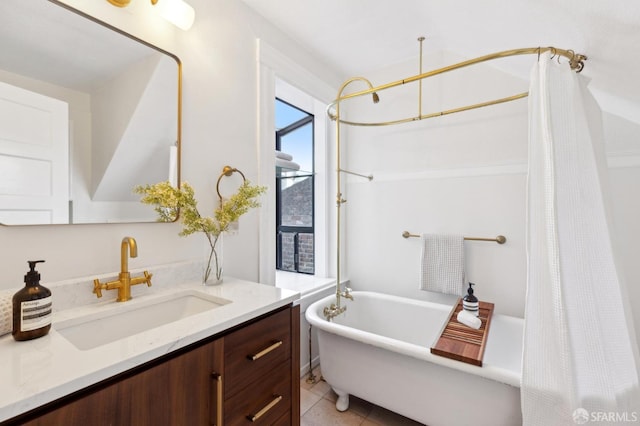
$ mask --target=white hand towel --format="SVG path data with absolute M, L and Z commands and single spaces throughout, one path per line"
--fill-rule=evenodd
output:
M 292 155 L 276 150 L 275 153 L 276 158 L 279 158 L 288 161 L 292 161 L 293 158 Z
M 280 167 L 292 170 L 298 170 L 300 169 L 300 165 L 292 161 L 286 160 L 280 158 L 276 158 L 276 167 Z
M 421 237 L 422 245 L 421 274 L 420 289 L 424 290 L 456 295 L 461 296 L 464 294 L 464 237 L 460 235 L 423 234 Z
M 457 321 L 467 326 L 475 329 L 479 329 L 482 323 L 480 318 L 477 317 L 473 314 L 463 309 L 458 313 L 457 317 Z

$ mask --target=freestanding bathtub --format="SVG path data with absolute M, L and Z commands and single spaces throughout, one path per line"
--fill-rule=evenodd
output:
M 521 424 L 520 389 L 523 319 L 493 314 L 482 368 L 431 354 L 429 349 L 435 342 L 451 310 L 451 306 L 370 292 L 353 291 L 354 301 L 345 300 L 347 311 L 329 322 L 323 316 L 323 308 L 336 301 L 334 294 L 312 304 L 306 311 L 307 321 L 317 328 L 322 375 L 339 396 L 336 406 L 340 412 L 348 409 L 350 394 L 430 426 L 504 425 L 512 426 Z

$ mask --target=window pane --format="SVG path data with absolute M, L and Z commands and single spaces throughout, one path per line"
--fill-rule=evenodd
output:
M 280 151 L 290 154 L 293 158 L 292 161 L 300 165 L 301 170 L 308 171 L 313 171 L 313 124 L 311 122 L 301 127 L 282 136 L 280 142 Z
M 275 121 L 276 131 L 288 126 L 308 116 L 309 114 L 282 101 L 276 98 L 275 109 Z
M 286 271 L 314 274 L 314 233 L 280 232 L 278 240 L 281 266 L 278 268 Z
M 281 178 L 280 210 L 281 218 L 280 226 L 296 226 L 313 227 L 313 180 L 311 176 L 306 177 L 286 178 Z
M 296 272 L 295 263 L 295 246 L 294 242 L 296 233 L 288 233 L 282 232 L 279 239 L 280 243 L 281 263 L 282 263 L 280 269 L 282 270 Z
M 308 233 L 299 233 L 298 236 L 298 271 L 303 273 L 307 273 L 314 274 L 314 234 Z

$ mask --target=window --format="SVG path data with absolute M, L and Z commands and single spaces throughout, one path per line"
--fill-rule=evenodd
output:
M 314 246 L 314 116 L 288 103 L 276 98 L 275 117 L 276 138 L 275 149 L 290 156 L 276 161 L 276 269 L 309 274 L 315 274 Z

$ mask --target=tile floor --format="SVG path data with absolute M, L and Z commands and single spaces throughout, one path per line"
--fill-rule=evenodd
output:
M 337 396 L 326 382 L 321 379 L 321 369 L 317 367 L 313 370 L 317 383 L 311 384 L 306 382 L 307 376 L 303 377 L 300 382 L 301 416 L 301 426 L 327 426 L 331 425 L 344 426 L 371 426 L 375 425 L 394 426 L 421 426 L 422 424 L 414 421 L 368 402 L 353 396 L 350 397 L 350 408 L 344 412 L 337 411 L 335 407 Z

